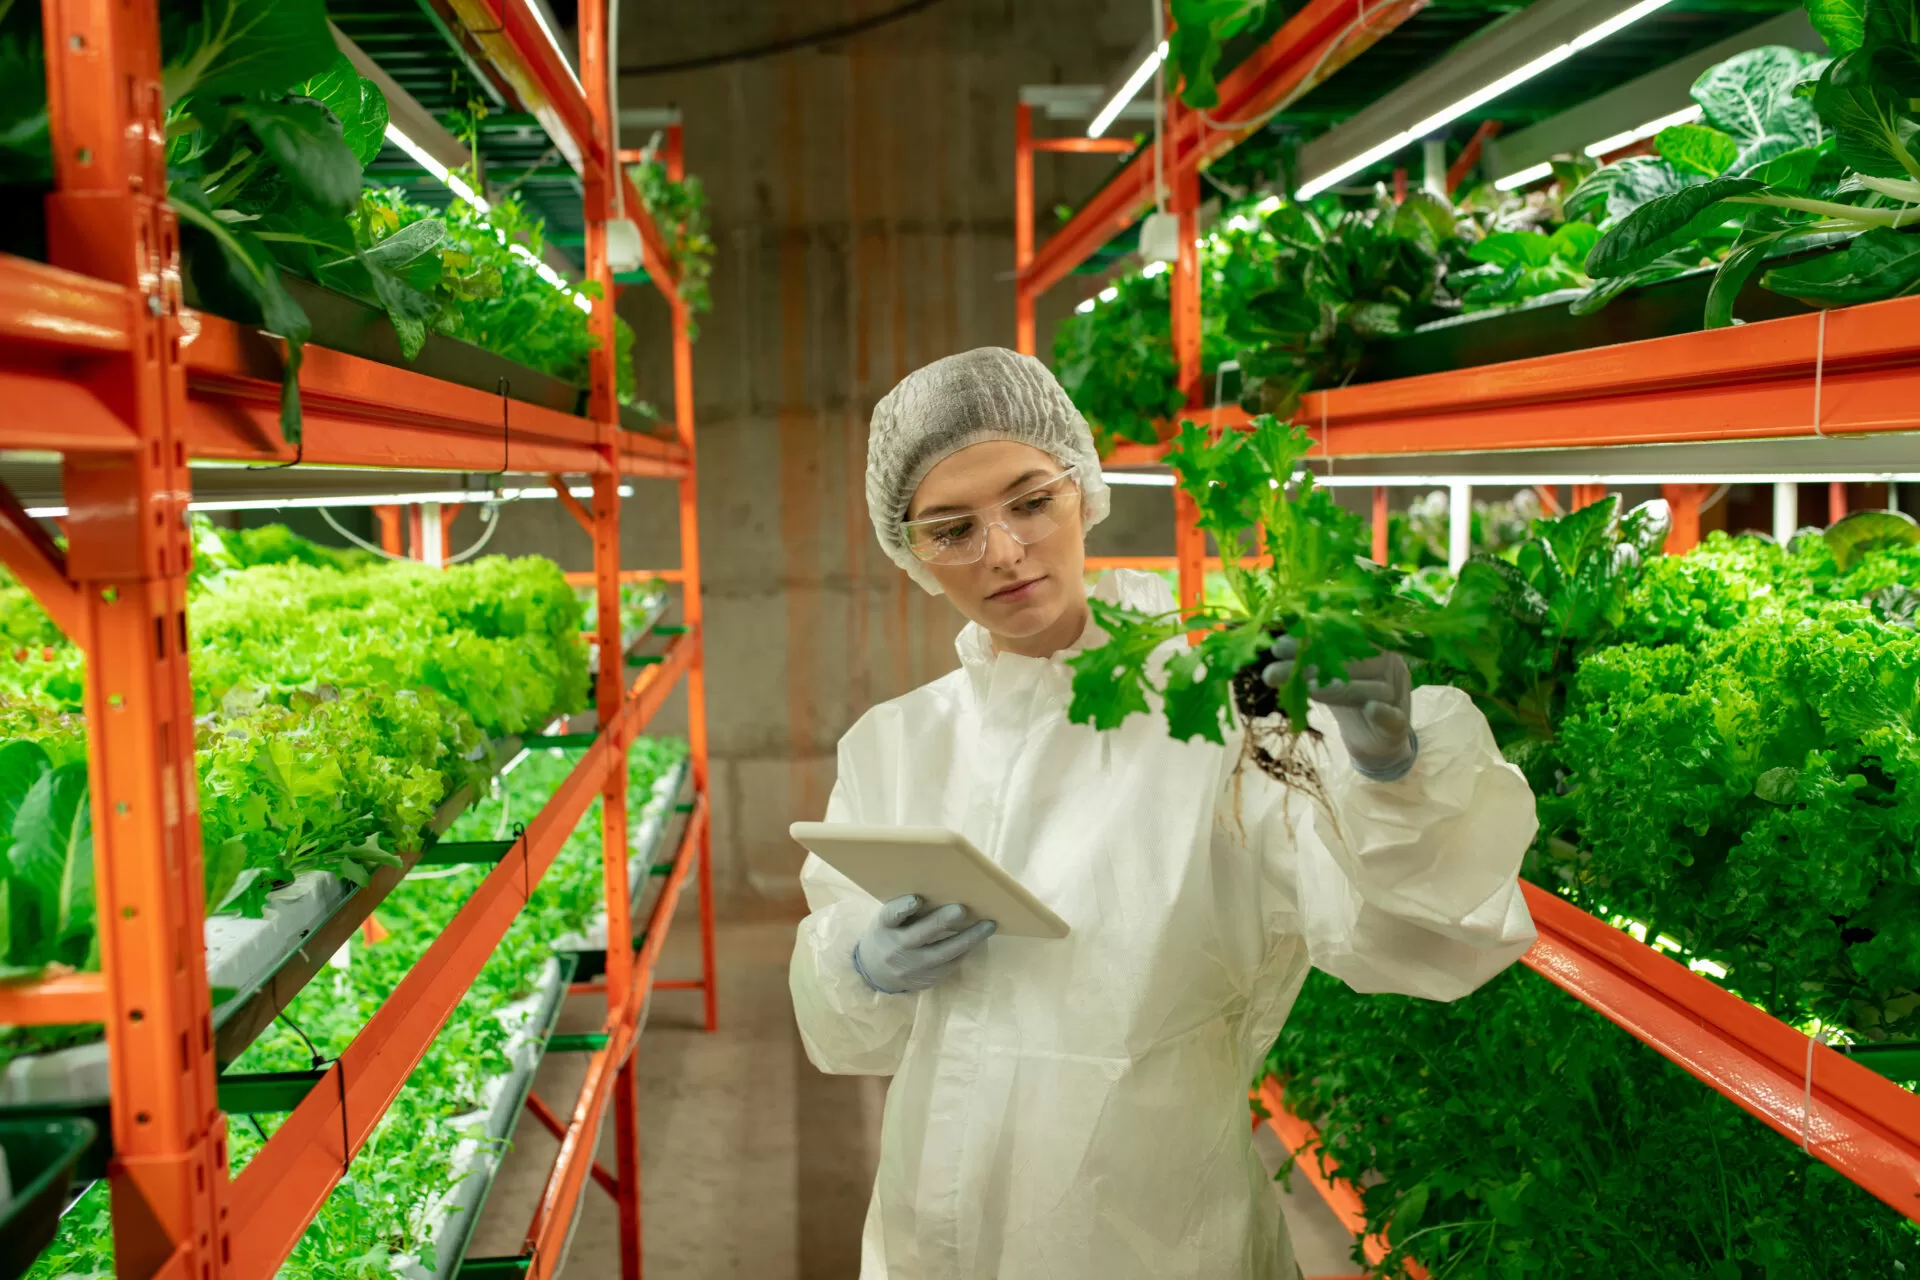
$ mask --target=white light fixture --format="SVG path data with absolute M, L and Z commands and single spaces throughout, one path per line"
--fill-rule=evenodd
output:
M 389 122 L 385 132 L 386 139 L 404 152 L 431 175 L 482 214 L 490 212 L 490 203 L 464 181 Z M 504 234 L 495 228 L 494 235 L 515 256 L 527 261 L 541 278 L 555 288 L 571 291 L 571 287 L 562 276 L 523 245 L 506 241 Z M 577 292 L 572 292 L 573 305 L 584 312 L 591 314 L 592 300 Z
M 1168 263 L 1161 261 L 1154 261 L 1147 264 L 1141 271 L 1144 278 L 1153 278 L 1165 272 L 1169 269 Z
M 1655 136 L 1668 127 L 1696 122 L 1703 117 L 1703 110 L 1697 103 L 1684 109 L 1659 118 L 1633 129 L 1604 138 L 1584 148 L 1584 154 L 1590 157 L 1597 158 L 1638 142 Z
M 1097 303 L 1095 299 L 1089 298 L 1078 304 L 1075 308 L 1076 313 L 1081 314 L 1088 314 L 1092 312 L 1096 309 Z
M 1110 485 L 1153 487 L 1173 487 L 1176 478 L 1170 473 L 1116 471 L 1102 471 L 1102 478 Z
M 1103 303 L 1112 301 L 1116 299 L 1118 295 L 1118 291 L 1117 287 L 1110 286 L 1101 291 L 1097 296 L 1099 301 Z
M 1907 483 L 1920 481 L 1920 474 L 1873 472 L 1825 473 L 1730 473 L 1601 475 L 1537 473 L 1458 475 L 1393 475 L 1315 474 L 1315 485 L 1324 488 L 1399 488 L 1450 489 L 1459 484 L 1479 488 L 1524 488 L 1540 485 L 1601 485 L 1611 489 L 1660 486 L 1666 484 L 1740 484 Z M 1170 487 L 1175 479 L 1169 472 L 1111 471 L 1102 474 L 1110 484 Z
M 392 505 L 460 504 L 505 501 L 556 499 L 559 491 L 550 487 L 466 491 L 458 490 L 370 495 L 294 496 L 279 498 L 206 500 L 189 502 L 188 510 L 204 512 L 365 507 Z M 27 508 L 27 516 L 40 519 L 62 519 L 69 513 L 66 505 Z M 570 486 L 568 493 L 576 499 L 590 499 L 593 495 L 592 486 Z M 632 486 L 622 485 L 617 490 L 619 497 L 632 497 Z
M 1510 191 L 1552 175 L 1552 167 L 1551 162 L 1542 162 L 1496 180 L 1495 187 L 1502 191 Z
M 404 152 L 432 176 L 483 214 L 490 210 L 489 202 L 444 165 L 390 122 L 385 129 L 385 139 Z
M 1433 132 L 1555 66 L 1575 54 L 1664 6 L 1671 0 L 1645 0 L 1553 48 L 1353 158 L 1331 168 L 1299 187 L 1298 198 L 1310 198 Z
M 1089 125 L 1087 132 L 1088 138 L 1099 138 L 1139 92 L 1167 56 L 1168 44 L 1163 40 L 1156 49 L 1151 50 L 1114 96 L 1100 111 Z
M 554 32 L 547 22 L 545 11 L 545 5 L 538 0 L 530 0 L 527 6 L 532 12 L 537 24 L 553 49 L 561 64 L 575 84 L 576 88 L 580 88 L 581 84 Z

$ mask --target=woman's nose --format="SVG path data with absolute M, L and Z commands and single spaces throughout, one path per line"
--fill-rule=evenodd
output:
M 987 544 L 983 559 L 986 564 L 994 567 L 1007 566 L 1019 563 L 1023 558 L 1025 549 L 1012 535 L 1010 531 L 1003 523 L 995 522 L 988 525 L 986 530 Z

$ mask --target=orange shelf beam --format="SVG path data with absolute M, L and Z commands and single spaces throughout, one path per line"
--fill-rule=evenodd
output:
M 522 1254 L 530 1259 L 530 1280 L 554 1280 L 559 1271 L 584 1185 L 593 1162 L 592 1146 L 620 1078 L 627 1075 L 639 1033 L 639 1017 L 653 983 L 654 972 L 685 883 L 705 847 L 710 817 L 707 796 L 698 793 L 671 869 L 648 916 L 644 942 L 635 957 L 633 978 L 623 1007 L 610 1010 L 604 1029 L 609 1044 L 591 1056 L 581 1091 L 526 1236 Z
M 509 855 L 490 872 L 450 924 L 343 1053 L 327 1079 L 318 1084 L 230 1186 L 232 1259 L 223 1273 L 249 1280 L 269 1280 L 294 1248 L 309 1223 L 391 1103 L 579 821 L 625 747 L 638 735 L 692 663 L 699 636 L 691 631 L 673 640 L 662 663 L 645 670 L 634 684 L 623 707 L 528 826 L 517 856 Z
M 1270 1076 L 1263 1080 L 1256 1095 L 1267 1114 L 1264 1121 L 1296 1160 L 1295 1168 L 1311 1185 L 1342 1225 L 1361 1240 L 1365 1256 L 1375 1264 L 1388 1255 L 1391 1246 L 1381 1236 L 1368 1233 L 1364 1204 L 1359 1191 L 1349 1182 L 1335 1179 L 1339 1165 L 1326 1150 L 1321 1136 L 1314 1125 L 1287 1107 L 1281 1082 Z M 1409 1259 L 1403 1266 L 1408 1280 L 1427 1280 L 1427 1270 Z
M 305 442 L 300 450 L 283 442 L 279 426 L 281 344 L 256 330 L 203 313 L 185 350 L 189 400 L 188 449 L 193 458 L 347 466 L 453 470 L 594 473 L 605 469 L 596 425 L 586 418 L 452 384 L 409 370 L 318 347 L 307 347 L 300 376 Z M 684 450 L 675 442 L 627 431 L 619 436 L 620 470 L 629 475 L 677 477 L 685 470 Z
M 1652 444 L 1725 442 L 1920 431 L 1920 399 L 1914 393 L 1920 360 L 1920 298 L 1909 297 L 1798 316 L 1306 394 L 1296 417 L 1318 440 L 1313 457 L 1376 457 Z M 1168 443 L 1121 443 L 1104 460 L 1111 467 L 1163 465 Z M 1180 415 L 1227 429 L 1246 429 L 1253 417 L 1235 404 Z
M 1392 0 L 1378 6 L 1357 26 L 1353 0 L 1312 0 L 1256 52 L 1219 83 L 1220 104 L 1207 114 L 1217 121 L 1256 122 L 1324 80 L 1426 5 L 1426 0 Z M 1052 287 L 1129 225 L 1155 200 L 1155 166 L 1151 147 L 1142 151 L 1019 269 L 1017 288 L 1031 296 Z M 1235 146 L 1251 129 L 1217 127 L 1175 100 L 1169 102 L 1162 144 L 1166 152 L 1163 178 L 1171 187 Z
M 101 1023 L 107 1021 L 108 1002 L 105 976 L 99 973 L 78 973 L 35 982 L 19 982 L 0 985 L 0 1025 L 22 1026 Z
M 1818 1043 L 1663 954 L 1545 890 L 1521 882 L 1540 937 L 1522 962 L 1700 1079 L 1793 1142 L 1908 1217 L 1920 1222 L 1920 1098 L 1841 1053 Z
M 125 288 L 78 273 L 10 255 L 0 255 L 0 350 L 12 357 L 22 355 L 19 346 L 35 347 L 40 357 L 49 352 L 114 354 L 127 352 L 132 344 L 129 311 L 137 296 Z

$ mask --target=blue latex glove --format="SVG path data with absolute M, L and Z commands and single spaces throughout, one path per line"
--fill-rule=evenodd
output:
M 1307 672 L 1309 699 L 1328 707 L 1336 719 L 1356 771 L 1375 781 L 1391 781 L 1409 772 L 1417 757 L 1418 739 L 1411 726 L 1411 686 L 1408 666 L 1400 654 L 1387 652 L 1347 664 L 1347 679 L 1321 683 L 1312 667 Z M 1270 647 L 1273 661 L 1262 670 L 1262 682 L 1277 690 L 1292 678 L 1299 646 L 1294 637 L 1282 636 Z
M 882 904 L 862 938 L 855 944 L 852 959 L 856 971 L 877 993 L 898 995 L 930 988 L 944 978 L 966 954 L 996 931 L 996 921 L 984 920 L 968 925 L 966 907 L 954 903 L 921 913 L 926 904 L 916 895 L 905 895 Z

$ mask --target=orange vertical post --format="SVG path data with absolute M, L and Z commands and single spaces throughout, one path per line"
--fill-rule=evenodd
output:
M 689 744 L 696 795 L 707 795 L 710 784 L 700 550 L 698 524 L 698 486 L 695 459 L 695 399 L 689 319 L 684 301 L 677 296 L 671 298 L 675 419 L 676 433 L 689 461 L 679 494 L 683 615 L 694 647 L 687 679 Z M 717 981 L 710 823 L 702 827 L 698 864 L 698 882 L 705 1028 L 710 1032 L 717 1029 Z M 669 128 L 666 140 L 666 162 L 670 178 L 680 180 L 684 172 L 683 136 L 679 124 Z
M 1389 541 L 1389 489 L 1383 485 L 1372 487 L 1372 520 L 1371 524 L 1372 556 L 1376 564 L 1387 564 L 1390 552 Z
M 1700 525 L 1701 505 L 1714 486 L 1699 484 L 1668 484 L 1662 486 L 1662 493 L 1669 506 L 1671 521 L 1664 547 L 1667 554 L 1682 554 L 1694 548 L 1700 542 Z
M 1197 239 L 1198 173 L 1190 171 L 1176 175 L 1169 203 L 1178 220 L 1178 251 L 1170 279 L 1171 329 L 1180 389 L 1189 409 L 1201 407 L 1200 281 Z M 1200 607 L 1204 597 L 1206 538 L 1198 523 L 1198 505 L 1177 485 L 1174 491 L 1176 528 L 1175 537 L 1179 603 L 1189 611 Z
M 380 543 L 382 550 L 391 556 L 398 557 L 404 554 L 401 529 L 401 508 L 394 504 L 374 506 L 373 511 L 379 525 Z
M 1016 155 L 1015 178 L 1015 250 L 1016 350 L 1029 355 L 1036 354 L 1036 342 L 1033 295 L 1021 277 L 1033 260 L 1035 227 L 1032 125 L 1032 108 L 1022 101 L 1015 109 Z
M 440 542 L 443 563 L 449 561 L 452 547 L 451 542 L 451 531 L 462 504 L 456 503 L 442 504 L 439 516 L 441 537 Z
M 410 504 L 405 507 L 408 540 L 406 553 L 409 557 L 417 560 L 423 558 L 425 545 L 423 532 L 422 515 L 418 504 Z
M 140 1280 L 162 1275 L 218 1280 L 227 1243 L 227 1154 L 224 1118 L 218 1113 L 203 936 L 204 901 L 191 693 L 186 662 L 185 576 L 191 557 L 186 505 L 190 492 L 183 440 L 186 414 L 177 226 L 166 201 L 165 132 L 156 10 L 152 5 L 43 0 L 48 100 L 56 191 L 46 199 L 51 262 L 127 288 L 131 349 L 96 382 L 99 393 L 132 427 L 140 446 L 125 454 L 68 453 L 64 466 L 70 544 L 67 567 L 86 608 L 86 708 L 96 907 L 107 1004 L 106 1033 L 114 1158 L 110 1173 L 116 1274 Z
M 1845 518 L 1848 513 L 1848 503 L 1846 482 L 1840 481 L 1830 481 L 1828 487 L 1828 518 L 1829 524 L 1835 523 Z
M 610 110 L 609 82 L 611 73 L 608 0 L 585 0 L 577 7 L 581 76 L 593 135 L 585 187 L 586 275 L 601 287 L 589 321 L 595 345 L 590 358 L 590 408 L 604 465 L 593 475 L 592 531 L 599 662 L 596 689 L 597 721 L 604 736 L 623 705 L 626 691 L 625 641 L 620 610 L 620 502 L 618 368 L 614 317 L 615 295 L 608 252 L 608 222 L 612 216 L 617 168 L 617 127 Z M 623 1015 L 634 980 L 633 924 L 629 888 L 627 809 L 629 742 L 624 732 L 613 742 L 614 760 L 602 785 L 603 872 L 606 903 L 606 994 L 609 1029 Z M 631 1106 L 616 1104 L 615 1125 L 622 1280 L 639 1280 L 641 1264 L 636 1116 Z M 637 1087 L 630 1056 L 617 1066 L 616 1095 L 623 1103 Z
M 1576 484 L 1571 486 L 1570 510 L 1579 510 L 1603 500 L 1607 495 L 1607 487 L 1603 484 Z

